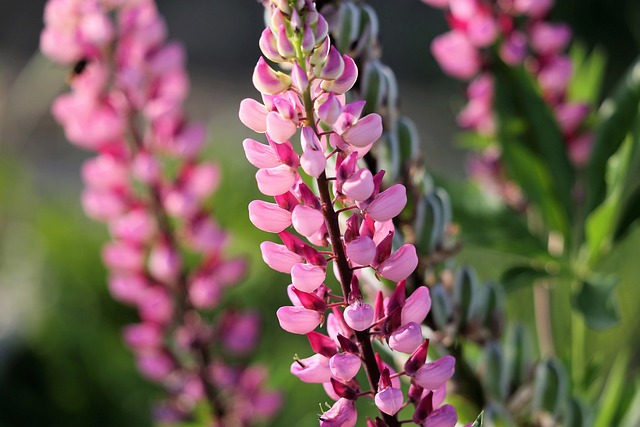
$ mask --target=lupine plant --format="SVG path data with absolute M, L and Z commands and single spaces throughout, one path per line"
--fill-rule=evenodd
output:
M 225 256 L 229 235 L 215 223 L 204 202 L 215 191 L 220 178 L 217 166 L 197 159 L 205 138 L 204 126 L 187 121 L 182 104 L 189 91 L 189 80 L 184 68 L 184 50 L 180 44 L 166 41 L 166 28 L 153 0 L 120 1 L 50 0 L 45 9 L 45 28 L 41 37 L 41 49 L 52 60 L 72 68 L 69 80 L 71 92 L 59 95 L 51 110 L 71 143 L 98 154 L 83 164 L 82 174 L 86 187 L 82 196 L 83 209 L 90 217 L 107 223 L 112 240 L 103 249 L 103 260 L 109 271 L 109 288 L 114 298 L 137 308 L 141 322 L 124 328 L 124 340 L 134 353 L 140 373 L 166 388 L 167 398 L 155 408 L 155 419 L 160 422 L 175 422 L 199 417 L 216 426 L 251 426 L 276 414 L 280 404 L 280 394 L 262 389 L 266 373 L 259 365 L 249 366 L 243 360 L 255 348 L 259 332 L 257 313 L 221 305 L 226 289 L 238 283 L 246 273 L 245 259 Z
M 566 53 L 571 40 L 571 29 L 566 25 L 549 21 L 553 1 L 422 0 L 428 4 L 444 9 L 452 30 L 432 41 L 431 51 L 446 74 L 470 82 L 467 87 L 468 102 L 458 116 L 458 125 L 471 132 L 464 138 L 483 153 L 471 163 L 470 173 L 480 177 L 484 188 L 498 194 L 518 212 L 526 214 L 523 227 L 509 238 L 529 243 L 506 246 L 530 259 L 530 263 L 513 266 L 502 277 L 507 290 L 533 284 L 537 332 L 542 356 L 552 358 L 558 354 L 550 309 L 551 293 L 557 285 L 569 285 L 572 290 L 571 350 L 559 353 L 570 362 L 571 380 L 560 369 L 555 373 L 558 395 L 565 396 L 569 385 L 583 394 L 598 395 L 587 377 L 590 355 L 585 354 L 586 325 L 594 329 L 603 329 L 615 325 L 620 317 L 614 289 L 619 278 L 599 272 L 603 259 L 621 243 L 638 217 L 638 135 L 637 130 L 639 74 L 637 62 L 633 64 L 614 94 L 601 104 L 596 118 L 590 115 L 597 107 L 604 65 L 603 54 L 597 50 L 587 56 L 582 48 L 574 46 Z M 615 408 L 595 410 L 595 425 L 611 425 Z M 545 402 L 554 422 L 563 417 L 567 403 Z M 590 425 L 591 420 L 573 420 L 578 425 Z M 616 365 L 612 375 L 622 368 Z M 617 364 L 624 366 L 624 356 Z
M 261 93 L 263 103 L 245 98 L 240 107 L 240 120 L 252 130 L 266 135 L 267 145 L 248 138 L 243 142 L 247 158 L 257 169 L 256 180 L 261 193 L 275 198 L 275 203 L 254 200 L 249 206 L 250 219 L 259 229 L 279 235 L 283 245 L 267 241 L 261 245 L 263 259 L 273 270 L 292 275 L 288 290 L 292 305 L 278 308 L 277 315 L 281 327 L 290 333 L 307 334 L 314 356 L 293 361 L 291 372 L 305 382 L 323 383 L 328 395 L 337 402 L 320 416 L 320 426 L 354 426 L 357 419 L 355 400 L 372 397 L 381 415 L 368 425 L 393 427 L 408 422 L 426 426 L 454 426 L 457 412 L 451 405 L 442 405 L 445 381 L 453 374 L 455 359 L 449 355 L 427 363 L 428 340 L 424 340 L 420 324 L 428 313 L 431 303 L 427 286 L 420 286 L 410 297 L 406 297 L 406 280 L 418 264 L 415 246 L 406 243 L 393 251 L 394 226 L 393 218 L 400 214 L 407 201 L 405 186 L 396 183 L 381 192 L 384 170 L 375 174 L 358 163 L 383 133 L 381 117 L 374 113 L 363 115 L 364 101 L 346 102 L 345 95 L 356 81 L 358 70 L 353 59 L 340 53 L 330 40 L 327 23 L 311 1 L 266 1 L 268 25 L 260 38 L 260 47 L 266 58 L 291 70 L 290 74 L 274 70 L 261 56 L 254 70 L 253 83 Z M 410 355 L 400 373 L 383 360 L 384 349 Z M 340 292 L 334 292 L 328 286 L 327 268 L 335 273 Z M 414 407 L 411 418 L 403 419 L 400 411 L 410 405 Z M 290 140 L 298 131 L 301 148 L 300 155 Z M 356 376 L 362 368 L 367 378 L 364 387 Z M 326 321 L 328 337 L 315 330 Z M 411 382 L 407 393 L 402 390 L 401 377 Z M 394 283 L 393 290 L 389 293 L 380 279 Z M 366 301 L 365 295 L 375 295 L 375 301 Z M 297 235 L 287 231 L 291 226 Z
M 631 427 L 640 419 L 624 381 L 625 357 L 615 364 L 604 391 L 589 372 L 597 368 L 585 356 L 586 325 L 599 328 L 613 325 L 619 318 L 613 290 L 616 278 L 599 274 L 599 262 L 620 243 L 640 214 L 639 64 L 633 66 L 615 94 L 595 113 L 604 61 L 597 51 L 588 56 L 576 48 L 566 53 L 572 37 L 569 26 L 549 21 L 553 0 L 422 0 L 444 10 L 452 31 L 433 40 L 431 51 L 446 73 L 468 83 L 466 104 L 457 117 L 466 143 L 479 151 L 470 162 L 470 173 L 514 210 L 508 224 L 499 224 L 509 249 L 530 261 L 507 269 L 500 282 L 480 283 L 473 267 L 459 265 L 455 256 L 465 248 L 465 233 L 453 221 L 452 206 L 459 195 L 446 193 L 424 169 L 416 126 L 400 113 L 398 84 L 392 70 L 381 61 L 378 15 L 363 0 L 263 0 L 266 26 L 258 42 L 263 55 L 253 71 L 253 83 L 262 100 L 244 99 L 239 110 L 240 121 L 265 139 L 244 139 L 243 148 L 265 200 L 253 200 L 248 207 L 249 220 L 261 231 L 278 235 L 281 244 L 267 240 L 259 246 L 264 263 L 287 276 L 288 282 L 264 284 L 290 298 L 267 322 L 308 339 L 309 349 L 291 349 L 290 373 L 305 383 L 321 384 L 332 404 L 322 406 L 317 420 L 321 427 L 395 427 L 406 424 L 434 427 L 462 425 L 484 410 L 473 426 L 491 425 L 605 427 L 620 421 Z M 48 0 L 40 49 L 52 60 L 70 69 L 70 91 L 57 97 L 51 110 L 71 143 L 98 154 L 81 168 L 86 187 L 81 199 L 87 216 L 106 223 L 112 239 L 102 250 L 112 297 L 137 309 L 141 322 L 126 327 L 123 334 L 142 375 L 163 386 L 167 397 L 153 409 L 158 424 L 246 427 L 267 424 L 281 406 L 281 394 L 264 390 L 265 369 L 248 363 L 259 336 L 259 317 L 225 297 L 225 290 L 241 281 L 247 270 L 245 259 L 227 256 L 229 236 L 214 220 L 207 203 L 220 181 L 218 166 L 199 159 L 206 136 L 203 126 L 186 120 L 182 104 L 189 91 L 183 47 L 166 41 L 166 28 L 153 0 Z M 573 289 L 572 350 L 557 351 L 549 304 L 553 288 L 565 282 Z M 539 357 L 524 326 L 512 323 L 505 313 L 506 291 L 533 284 Z M 517 222 L 516 231 L 504 229 Z

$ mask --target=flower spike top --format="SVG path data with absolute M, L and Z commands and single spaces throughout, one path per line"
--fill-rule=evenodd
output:
M 292 305 L 279 308 L 276 314 L 281 327 L 291 333 L 306 334 L 314 355 L 293 361 L 290 371 L 304 382 L 323 384 L 334 405 L 319 417 L 319 426 L 354 426 L 357 421 L 356 399 L 369 397 L 380 411 L 375 425 L 393 427 L 409 422 L 431 426 L 430 416 L 441 409 L 452 416 L 442 426 L 456 425 L 455 408 L 432 400 L 432 390 L 441 390 L 453 371 L 453 357 L 427 363 L 425 342 L 419 325 L 429 310 L 430 301 L 427 287 L 415 294 L 424 298 L 406 299 L 404 281 L 417 266 L 417 254 L 412 244 L 393 248 L 393 218 L 400 214 L 407 201 L 405 187 L 399 184 L 381 189 L 384 170 L 374 175 L 360 161 L 382 135 L 382 120 L 378 114 L 363 114 L 364 101 L 348 103 L 345 95 L 357 80 L 358 70 L 352 58 L 340 54 L 329 38 L 327 22 L 311 1 L 264 0 L 268 25 L 261 35 L 260 46 L 265 58 L 290 72 L 276 70 L 263 58 L 259 59 L 253 74 L 253 85 L 261 92 L 262 102 L 246 98 L 240 105 L 239 117 L 248 128 L 266 135 L 266 144 L 248 138 L 243 143 L 247 160 L 257 168 L 256 179 L 259 190 L 274 201 L 252 201 L 249 207 L 249 217 L 255 226 L 266 232 L 277 233 L 282 243 L 264 242 L 261 246 L 264 261 L 274 270 L 292 275 L 288 293 Z M 385 346 L 388 352 L 426 355 L 413 357 L 412 371 L 397 372 L 373 349 L 374 340 Z M 339 293 L 329 288 L 333 280 L 328 271 L 333 271 L 339 285 Z M 398 283 L 390 294 L 384 290 L 383 280 Z M 429 406 L 412 417 L 407 408 Z M 370 294 L 377 295 L 375 304 L 364 297 Z M 411 399 L 406 392 L 409 383 L 414 391 Z M 326 323 L 326 335 L 316 330 Z M 426 398 L 432 405 L 419 404 Z
M 152 0 L 49 0 L 45 10 L 45 27 L 41 37 L 41 50 L 53 61 L 75 68 L 70 80 L 71 91 L 58 96 L 52 107 L 53 116 L 63 126 L 69 142 L 98 154 L 83 165 L 82 174 L 86 187 L 81 200 L 88 216 L 107 223 L 113 240 L 104 246 L 103 259 L 109 270 L 109 288 L 114 298 L 137 307 L 141 322 L 124 328 L 124 341 L 134 352 L 140 373 L 166 387 L 168 399 L 154 412 L 160 423 L 191 419 L 197 404 L 207 402 L 211 409 L 212 425 L 253 425 L 257 420 L 272 417 L 279 407 L 280 395 L 262 390 L 265 374 L 259 366 L 245 366 L 237 361 L 254 349 L 259 332 L 259 320 L 255 313 L 232 309 L 218 310 L 212 322 L 202 311 L 220 308 L 225 290 L 239 281 L 245 274 L 246 266 L 243 259 L 225 257 L 228 234 L 218 226 L 204 206 L 205 200 L 215 191 L 220 178 L 217 166 L 197 159 L 205 138 L 204 126 L 187 121 L 181 105 L 188 93 L 189 81 L 184 68 L 185 57 L 182 45 L 166 42 L 166 27 Z M 187 257 L 196 261 L 191 268 L 185 261 Z

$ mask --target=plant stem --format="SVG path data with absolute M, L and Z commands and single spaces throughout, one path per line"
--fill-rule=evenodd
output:
M 534 305 L 536 328 L 541 355 L 543 358 L 554 357 L 556 353 L 553 338 L 550 309 L 550 292 L 546 281 L 540 280 L 535 283 L 533 288 L 534 296 Z

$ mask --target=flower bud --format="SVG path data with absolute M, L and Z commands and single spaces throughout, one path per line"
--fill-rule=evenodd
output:
M 270 27 L 267 27 L 262 33 L 259 42 L 259 46 L 261 50 L 265 57 L 271 61 L 276 62 L 281 62 L 285 60 L 280 54 L 278 50 L 276 39 Z
M 283 57 L 289 59 L 295 57 L 295 49 L 289 38 L 287 36 L 286 30 L 284 25 L 281 25 L 278 29 L 276 37 L 277 47 L 278 53 Z
M 326 91 L 339 94 L 343 94 L 349 91 L 355 83 L 358 77 L 358 69 L 354 60 L 345 54 L 342 56 L 344 63 L 344 69 L 341 75 L 334 80 L 326 80 L 321 83 L 322 89 Z
M 326 80 L 334 80 L 341 76 L 344 71 L 344 61 L 339 51 L 333 46 L 331 46 L 325 61 L 315 66 L 314 71 L 316 77 Z
M 287 75 L 283 73 L 274 71 L 261 56 L 254 70 L 253 77 L 253 83 L 257 90 L 265 94 L 273 95 L 286 91 L 291 85 L 291 78 Z

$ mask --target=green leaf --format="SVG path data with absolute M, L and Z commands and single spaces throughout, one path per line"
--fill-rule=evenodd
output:
M 616 325 L 620 317 L 618 304 L 614 291 L 618 283 L 618 279 L 613 276 L 592 278 L 590 282 L 584 281 L 580 290 L 573 298 L 573 305 L 583 316 L 587 325 L 591 328 L 596 329 L 604 329 Z
M 358 35 L 357 33 L 359 29 L 360 19 L 360 11 L 354 4 L 344 2 L 340 6 L 338 14 L 339 25 L 337 25 L 338 33 L 336 43 L 339 51 L 345 53 L 349 51 L 352 41 L 356 39 Z
M 506 362 L 508 366 L 508 370 L 511 383 L 509 387 L 517 388 L 527 380 L 532 366 L 533 355 L 531 340 L 527 330 L 519 323 L 510 328 L 507 333 L 505 346 Z
M 473 423 L 471 427 L 484 427 L 484 423 L 483 421 L 484 415 L 484 411 L 482 411 L 478 416 L 476 420 Z
M 532 404 L 534 411 L 542 411 L 557 416 L 565 410 L 568 400 L 569 382 L 565 371 L 562 365 L 556 359 L 548 359 L 541 362 L 536 369 L 534 393 Z
M 620 427 L 636 427 L 640 425 L 640 387 L 637 387 L 640 383 L 636 386 L 636 390 L 631 401 L 626 410 L 620 423 Z
M 482 378 L 487 394 L 497 401 L 504 401 L 509 381 L 507 377 L 508 372 L 506 366 L 505 357 L 500 346 L 494 341 L 489 341 L 484 348 L 483 363 L 482 365 L 484 374 Z
M 609 374 L 600 402 L 596 419 L 593 427 L 609 427 L 613 425 L 613 421 L 622 397 L 624 387 L 627 380 L 628 372 L 628 354 L 625 352 L 619 354 L 614 363 Z
M 567 420 L 565 424 L 568 427 L 591 427 L 593 424 L 592 414 L 589 407 L 583 402 L 574 396 L 570 400 L 566 418 Z
M 574 44 L 570 51 L 570 55 L 574 69 L 573 73 L 568 89 L 568 99 L 571 101 L 578 101 L 585 102 L 591 105 L 596 105 L 601 89 L 607 60 L 605 51 L 597 46 L 587 57 L 586 49 L 584 45 Z
M 516 144 L 527 154 L 526 158 L 512 159 L 518 162 L 508 170 L 529 196 L 531 182 L 520 182 L 525 175 L 514 176 L 515 169 L 526 167 L 525 160 L 533 160 L 532 155 L 535 155 L 535 169 L 539 169 L 538 174 L 553 185 L 545 185 L 546 198 L 553 198 L 563 209 L 564 222 L 567 224 L 573 210 L 571 198 L 575 176 L 573 167 L 569 160 L 563 137 L 558 124 L 551 111 L 543 99 L 534 80 L 522 67 L 513 68 L 501 63 L 496 68 L 496 104 L 498 112 L 500 131 L 499 133 L 503 151 Z M 515 118 L 526 124 L 525 132 L 509 132 L 504 128 Z M 540 204 L 539 195 L 531 200 Z M 558 226 L 556 220 L 550 226 Z
M 549 277 L 550 275 L 547 271 L 527 265 L 522 265 L 513 267 L 505 271 L 501 276 L 500 281 L 507 292 L 511 292 L 518 289 L 529 286 L 532 286 L 536 280 L 543 278 Z
M 607 163 L 606 174 L 607 194 L 604 200 L 587 218 L 585 224 L 587 260 L 592 267 L 610 248 L 615 236 L 622 225 L 626 223 L 627 227 L 634 220 L 633 211 L 637 209 L 634 193 L 640 190 L 640 138 L 634 138 L 628 137 L 615 154 L 610 157 Z M 623 220 L 627 222 L 621 224 Z
M 598 113 L 598 124 L 595 130 L 593 145 L 587 172 L 587 207 L 589 212 L 594 210 L 604 199 L 606 195 L 605 173 L 608 160 L 618 149 L 631 129 L 637 116 L 640 99 L 640 57 L 631 66 L 626 74 L 618 85 L 613 96 L 604 101 Z

